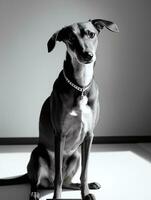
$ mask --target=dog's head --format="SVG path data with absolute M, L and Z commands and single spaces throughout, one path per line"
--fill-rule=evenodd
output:
M 96 57 L 96 52 L 98 41 L 98 37 L 97 37 L 101 30 L 105 27 L 109 30 L 113 32 L 119 32 L 117 25 L 113 22 L 100 19 L 95 19 L 93 20 L 89 20 L 88 22 L 76 23 L 65 27 L 53 34 L 53 35 L 49 40 L 47 44 L 48 50 L 48 52 L 51 52 L 54 48 L 57 40 L 58 41 L 62 41 L 66 44 L 68 53 L 71 57 L 76 59 L 78 62 L 86 64 L 90 63 L 95 61 Z

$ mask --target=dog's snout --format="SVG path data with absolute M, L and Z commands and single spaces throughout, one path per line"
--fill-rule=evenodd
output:
M 85 51 L 84 53 L 83 51 L 83 56 L 85 60 L 90 61 L 91 61 L 93 57 L 93 53 L 89 51 Z

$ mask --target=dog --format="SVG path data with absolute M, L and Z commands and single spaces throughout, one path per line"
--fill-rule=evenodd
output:
M 98 36 L 104 27 L 113 32 L 118 32 L 118 28 L 116 24 L 110 21 L 99 19 L 95 19 L 85 22 L 77 23 L 64 27 L 52 35 L 47 44 L 48 52 L 51 52 L 55 47 L 57 41 L 64 42 L 67 48 L 66 57 L 64 62 L 63 69 L 54 83 L 51 95 L 47 98 L 42 107 L 39 122 L 39 140 L 38 145 L 32 152 L 27 168 L 27 174 L 12 180 L 0 180 L 0 185 L 7 184 L 22 183 L 23 179 L 30 182 L 31 186 L 30 200 L 39 200 L 40 196 L 38 189 L 39 186 L 46 188 L 54 189 L 53 199 L 60 199 L 61 197 L 62 188 L 77 190 L 81 190 L 81 195 L 83 200 L 95 200 L 95 196 L 89 192 L 89 189 L 99 189 L 100 185 L 97 183 L 88 183 L 87 179 L 88 169 L 88 164 L 92 141 L 93 141 L 94 130 L 99 118 L 99 92 L 98 87 L 94 79 L 94 68 L 96 61 L 96 52 L 98 44 Z M 72 183 L 72 179 L 78 169 L 80 161 L 80 156 L 79 149 L 81 146 L 81 174 L 80 179 L 81 183 Z

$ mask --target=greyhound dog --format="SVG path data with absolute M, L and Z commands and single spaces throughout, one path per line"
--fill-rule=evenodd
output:
M 118 28 L 116 24 L 110 21 L 99 19 L 95 19 L 85 22 L 72 24 L 63 28 L 52 35 L 48 42 L 48 52 L 51 52 L 54 48 L 57 41 L 64 42 L 67 48 L 66 57 L 64 62 L 63 69 L 54 83 L 51 95 L 47 98 L 42 107 L 39 122 L 39 141 L 38 145 L 32 152 L 27 168 L 27 173 L 24 178 L 28 176 L 31 186 L 30 200 L 38 200 L 40 197 L 38 190 L 39 185 L 46 188 L 54 188 L 54 194 L 53 199 L 60 199 L 61 197 L 62 188 L 72 189 L 74 190 L 78 189 L 81 190 L 82 200 L 93 200 L 95 199 L 94 195 L 89 193 L 89 189 L 99 189 L 100 185 L 97 183 L 88 183 L 87 179 L 88 169 L 88 162 L 93 136 L 94 129 L 98 121 L 99 115 L 99 91 L 93 75 L 95 62 L 96 62 L 96 53 L 98 42 L 98 35 L 104 27 L 114 32 L 118 32 Z M 81 183 L 72 183 L 72 179 L 79 167 L 80 158 L 79 147 L 81 147 L 81 174 L 80 179 Z

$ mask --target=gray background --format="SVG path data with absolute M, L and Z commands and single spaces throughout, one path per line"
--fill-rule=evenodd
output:
M 101 18 L 111 20 L 117 23 L 120 30 L 119 34 L 104 30 L 99 39 L 99 45 L 97 55 L 97 64 L 95 68 L 95 76 L 99 86 L 100 90 L 101 114 L 99 123 L 95 131 L 95 136 L 134 136 L 151 135 L 151 91 L 150 87 L 151 83 L 151 66 L 150 43 L 151 29 L 150 22 L 151 16 L 150 11 L 151 5 L 151 1 L 147 0 L 87 0 L 83 1 L 77 0 L 74 1 L 70 0 L 53 1 L 49 0 L 0 0 L 0 137 L 38 137 L 38 123 L 40 110 L 43 102 L 51 92 L 53 83 L 62 67 L 63 61 L 65 54 L 65 47 L 63 43 L 58 43 L 54 51 L 50 54 L 47 53 L 46 45 L 49 38 L 54 32 L 63 26 L 68 25 L 74 22 L 97 18 Z

